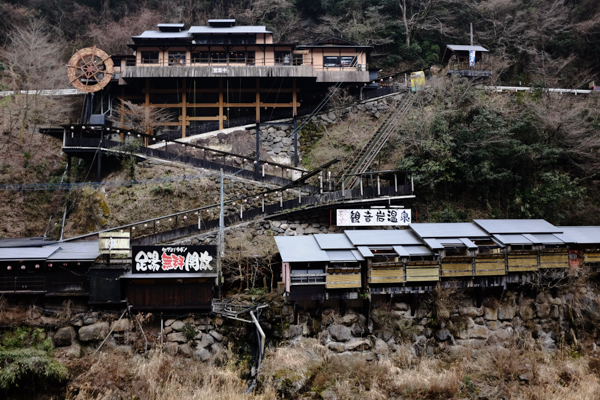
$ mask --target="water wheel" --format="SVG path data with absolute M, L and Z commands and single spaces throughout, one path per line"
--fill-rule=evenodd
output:
M 68 75 L 70 83 L 76 88 L 84 92 L 89 93 L 96 92 L 102 89 L 108 84 L 112 77 L 114 64 L 112 60 L 108 54 L 102 50 L 98 49 L 95 46 L 90 48 L 84 48 L 79 50 L 73 55 L 68 64 Z

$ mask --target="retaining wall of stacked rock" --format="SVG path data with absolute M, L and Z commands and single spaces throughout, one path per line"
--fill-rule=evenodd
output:
M 266 125 L 260 126 L 260 135 L 261 145 L 270 157 L 276 162 L 291 164 L 294 154 L 294 145 L 293 128 L 292 124 L 274 127 Z M 318 127 L 325 126 L 336 123 L 351 113 L 356 113 L 360 112 L 374 118 L 379 118 L 399 101 L 402 99 L 403 94 L 398 94 L 393 96 L 367 101 L 340 109 L 319 114 L 312 118 L 310 122 L 313 125 Z M 299 136 L 299 154 L 300 158 L 322 135 L 322 132 L 316 130 L 305 135 Z
M 554 297 L 546 293 L 540 293 L 534 298 L 524 298 L 513 292 L 507 292 L 499 299 L 492 297 L 485 298 L 480 308 L 474 305 L 474 299 L 468 297 L 457 303 L 452 299 L 446 299 L 447 303 L 455 305 L 450 308 L 422 304 L 412 311 L 410 303 L 399 300 L 375 302 L 368 321 L 362 313 L 362 309 L 350 308 L 340 312 L 340 308 L 326 308 L 318 315 L 311 309 L 299 311 L 295 323 L 290 325 L 286 337 L 293 341 L 306 337 L 317 337 L 321 343 L 334 353 L 361 352 L 369 359 L 385 356 L 398 350 L 401 344 L 410 344 L 414 354 L 431 356 L 441 351 L 458 354 L 465 349 L 477 349 L 486 346 L 498 346 L 508 348 L 515 345 L 543 350 L 549 352 L 555 352 L 561 344 L 577 344 L 578 322 L 572 319 L 573 294 L 569 293 Z M 594 307 L 590 306 L 589 312 L 593 312 Z

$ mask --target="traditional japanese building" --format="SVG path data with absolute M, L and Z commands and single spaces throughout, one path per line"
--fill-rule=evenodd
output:
M 99 57 L 105 66 L 97 67 L 98 63 L 88 63 L 89 59 L 99 54 L 97 49 L 85 49 L 81 57 L 74 56 L 70 65 L 71 81 L 85 90 L 86 85 L 102 91 L 94 104 L 95 113 L 119 107 L 125 99 L 152 108 L 172 110 L 172 119 L 154 123 L 158 130 L 167 127 L 180 131 L 183 137 L 193 133 L 196 126 L 209 123 L 216 129 L 285 117 L 296 117 L 300 108 L 318 104 L 321 97 L 327 93 L 327 88 L 335 84 L 361 86 L 370 81 L 368 61 L 372 46 L 362 46 L 334 36 L 312 44 L 274 43 L 272 33 L 264 26 L 239 26 L 234 19 L 210 19 L 207 26 L 195 26 L 185 29 L 184 24 L 158 24 L 157 29 L 132 37 L 134 56 L 113 55 L 109 60 L 103 56 Z M 96 74 L 91 70 L 99 68 Z
M 281 254 L 283 282 L 291 300 L 357 299 L 360 294 L 388 294 L 419 293 L 433 289 L 437 284 L 467 287 L 505 287 L 509 284 L 526 282 L 533 274 L 548 271 L 564 271 L 571 267 L 587 266 L 597 268 L 600 264 L 600 227 L 557 227 L 543 220 L 475 220 L 470 223 L 413 223 L 406 229 L 347 230 L 343 233 L 311 236 L 282 236 L 274 238 Z

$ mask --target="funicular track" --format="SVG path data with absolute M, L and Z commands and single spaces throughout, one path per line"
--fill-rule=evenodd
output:
M 397 128 L 402 118 L 406 115 L 413 105 L 414 98 L 409 93 L 404 98 L 395 110 L 390 110 L 386 116 L 383 122 L 378 128 L 369 141 L 342 175 L 351 177 L 345 182 L 346 187 L 351 188 L 356 187 L 360 178 L 358 175 L 366 172 L 392 134 Z

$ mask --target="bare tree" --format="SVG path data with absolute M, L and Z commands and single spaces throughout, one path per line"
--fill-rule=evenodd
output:
M 149 133 L 158 125 L 163 122 L 167 122 L 173 119 L 173 112 L 167 109 L 156 107 L 148 107 L 125 100 L 122 107 L 117 108 L 111 121 L 120 126 L 123 122 L 123 128 L 130 129 L 140 132 Z

